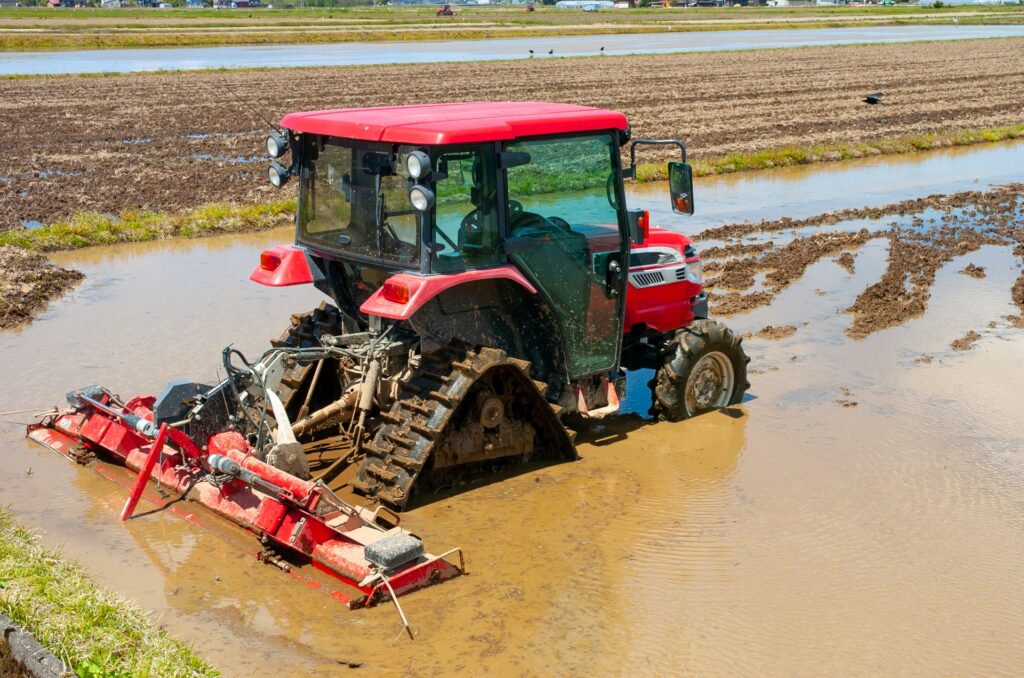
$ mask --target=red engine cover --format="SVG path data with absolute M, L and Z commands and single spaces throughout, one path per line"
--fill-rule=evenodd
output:
M 692 301 L 702 291 L 702 285 L 685 278 L 685 267 L 701 260 L 696 256 L 686 257 L 685 251 L 692 241 L 685 235 L 662 228 L 651 228 L 649 234 L 644 243 L 631 249 L 631 263 L 627 288 L 625 320 L 624 328 L 627 333 L 639 324 L 660 332 L 669 332 L 688 325 L 694 320 Z M 657 263 L 659 256 L 668 262 Z

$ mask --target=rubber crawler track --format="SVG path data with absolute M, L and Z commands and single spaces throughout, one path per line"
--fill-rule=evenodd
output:
M 478 351 L 443 351 L 428 358 L 412 379 L 402 384 L 402 392 L 387 412 L 380 414 L 383 422 L 370 442 L 364 445 L 364 458 L 354 483 L 355 488 L 398 510 L 405 507 L 415 480 L 428 466 L 432 453 L 446 442 L 447 437 L 461 435 L 453 420 L 475 384 L 485 376 L 501 376 L 502 382 L 517 390 L 517 396 L 527 401 L 528 416 L 517 420 L 530 424 L 536 433 L 532 452 L 541 451 L 570 459 L 576 458 L 574 435 L 563 426 L 554 407 L 545 401 L 546 384 L 529 379 L 529 362 L 512 358 L 500 349 L 484 348 Z M 500 369 L 500 375 L 489 374 Z
M 279 339 L 270 343 L 275 347 L 307 348 L 320 346 L 320 337 L 325 334 L 335 335 L 341 333 L 341 313 L 337 308 L 324 302 L 311 311 L 303 314 L 295 314 L 291 316 L 291 326 L 283 332 Z M 286 408 L 289 407 L 296 394 L 313 369 L 313 363 L 298 364 L 293 362 L 284 372 L 278 394 Z

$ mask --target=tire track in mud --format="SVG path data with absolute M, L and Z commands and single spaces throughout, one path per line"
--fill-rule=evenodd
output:
M 847 311 L 853 318 L 845 333 L 856 340 L 924 314 L 938 270 L 955 258 L 978 250 L 985 245 L 1014 247 L 1014 256 L 1024 257 L 1024 184 L 1012 184 L 985 191 L 972 191 L 908 200 L 881 207 L 840 210 L 798 220 L 784 219 L 729 225 L 703 231 L 696 239 L 708 238 L 727 242 L 703 252 L 714 314 L 728 316 L 770 304 L 780 292 L 801 278 L 808 267 L 826 257 L 842 252 L 835 263 L 852 272 L 854 260 L 850 250 L 857 250 L 871 239 L 889 239 L 888 266 L 879 280 L 860 293 Z M 756 233 L 769 234 L 832 226 L 849 221 L 865 219 L 876 221 L 892 216 L 913 218 L 907 223 L 892 221 L 887 229 L 862 228 L 856 232 L 831 231 L 796 237 L 781 247 L 739 240 Z M 1024 328 L 1024 271 L 1011 289 L 1011 297 L 1021 314 L 1006 317 L 1013 325 Z M 764 273 L 764 289 L 749 292 L 760 273 Z
M 827 47 L 764 51 L 449 64 L 146 74 L 100 77 L 35 77 L 0 80 L 0 113 L 9 143 L 0 159 L 0 228 L 18 228 L 22 219 L 50 223 L 84 210 L 113 213 L 136 209 L 181 210 L 207 201 L 260 202 L 293 195 L 294 185 L 279 193 L 265 183 L 262 116 L 272 120 L 294 110 L 473 100 L 549 100 L 605 107 L 625 111 L 638 134 L 685 139 L 693 159 L 833 143 L 855 144 L 911 135 L 1021 124 L 1020 101 L 1024 99 L 1024 38 L 956 42 Z M 886 91 L 885 104 L 871 107 L 860 102 L 866 91 Z M 628 86 L 609 87 L 609 74 Z M 241 106 L 235 94 L 251 103 L 255 111 Z

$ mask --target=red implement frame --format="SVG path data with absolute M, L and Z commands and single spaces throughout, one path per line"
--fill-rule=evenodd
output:
M 365 558 L 364 547 L 402 530 L 397 526 L 387 529 L 375 523 L 375 513 L 343 503 L 318 482 L 301 479 L 258 460 L 241 434 L 231 431 L 215 434 L 202 450 L 179 429 L 162 426 L 152 440 L 119 417 L 87 404 L 52 416 L 28 428 L 29 438 L 79 463 L 86 463 L 91 453 L 109 458 L 140 474 L 122 513 L 122 520 L 130 516 L 150 477 L 259 536 L 263 541 L 312 563 L 314 567 L 358 589 L 362 593 L 347 604 L 351 607 L 367 607 L 391 598 L 391 590 L 397 597 L 465 573 L 463 554 L 457 547 L 439 556 L 426 554 L 388 571 L 383 571 Z M 261 481 L 251 485 L 240 479 L 212 474 L 207 459 L 214 454 L 230 459 Z M 153 421 L 153 397 L 141 395 L 116 408 L 117 412 Z M 102 404 L 110 408 L 109 396 L 103 395 Z M 458 555 L 458 565 L 448 560 Z

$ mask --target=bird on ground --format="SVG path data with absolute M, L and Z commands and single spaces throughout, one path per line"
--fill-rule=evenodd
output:
M 534 50 L 530 49 L 528 50 L 531 58 L 534 56 Z
M 603 55 L 604 55 L 605 47 L 603 46 L 601 46 L 599 50 L 600 54 Z
M 881 92 L 878 92 L 867 95 L 862 101 L 870 105 L 874 105 L 882 103 L 882 98 L 885 94 Z
M 954 24 L 958 24 L 959 22 L 959 20 L 956 16 L 955 18 L 954 16 L 953 21 Z
M 554 49 L 550 49 L 548 53 L 549 55 L 553 55 L 554 53 Z

